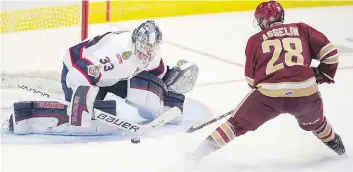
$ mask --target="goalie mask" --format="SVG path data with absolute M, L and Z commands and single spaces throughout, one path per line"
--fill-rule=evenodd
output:
M 139 27 L 135 29 L 132 35 L 133 51 L 134 55 L 136 56 L 139 61 L 138 72 L 143 71 L 149 64 L 153 59 L 160 47 L 161 42 L 162 38 L 162 34 L 159 28 L 155 23 L 154 21 L 147 21 L 143 23 L 139 26 Z

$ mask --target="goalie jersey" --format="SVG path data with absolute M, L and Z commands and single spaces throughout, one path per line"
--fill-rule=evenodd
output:
M 125 80 L 141 72 L 137 69 L 139 61 L 132 51 L 132 43 L 131 38 L 132 32 L 126 31 L 121 31 L 117 32 L 109 32 L 95 37 L 89 40 L 84 41 L 74 46 L 70 47 L 68 53 L 64 58 L 64 64 L 61 79 L 63 89 L 69 89 L 73 85 L 94 85 L 100 87 L 105 87 L 113 85 L 122 80 Z M 145 71 L 148 71 L 161 79 L 166 74 L 166 67 L 158 51 L 151 63 L 146 67 Z

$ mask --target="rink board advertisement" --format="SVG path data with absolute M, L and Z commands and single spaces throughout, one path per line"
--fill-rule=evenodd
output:
M 254 10 L 260 1 L 254 1 L 111 1 L 89 2 L 89 23 L 93 24 L 109 22 L 114 22 L 126 20 L 145 19 L 152 18 L 178 16 L 215 13 Z M 29 30 L 46 29 L 50 28 L 74 26 L 79 26 L 80 22 L 79 17 L 81 13 L 80 8 L 80 1 L 65 2 L 59 1 L 52 2 L 50 1 L 29 1 L 19 2 L 6 1 L 2 3 L 1 22 L 1 33 L 12 32 L 19 32 Z M 334 6 L 353 5 L 353 1 L 280 1 L 285 8 L 317 7 L 330 6 Z M 53 20 L 60 21 L 60 25 L 52 25 L 45 21 L 55 21 Z

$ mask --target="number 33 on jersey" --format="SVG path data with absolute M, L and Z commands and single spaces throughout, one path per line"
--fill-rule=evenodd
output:
M 100 59 L 99 61 L 101 65 L 97 65 L 91 64 L 87 66 L 88 68 L 87 75 L 98 79 L 98 82 L 100 79 L 102 75 L 101 72 L 102 69 L 105 72 L 109 71 L 114 69 L 114 65 L 110 59 L 110 58 L 106 56 L 106 57 Z M 121 61 L 122 63 L 122 60 Z
M 67 56 L 65 56 L 64 63 L 68 70 L 66 81 L 67 85 L 95 85 L 101 87 L 110 86 L 133 75 L 137 68 L 137 63 L 134 56 L 132 54 L 131 49 L 126 45 L 131 38 L 131 32 L 109 32 L 102 35 L 97 36 L 92 39 L 82 42 L 70 48 Z

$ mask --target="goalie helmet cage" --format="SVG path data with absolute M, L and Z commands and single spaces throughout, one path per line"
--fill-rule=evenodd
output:
M 26 84 L 34 88 L 41 88 L 49 91 L 62 92 L 60 82 L 62 66 L 62 60 L 67 51 L 70 46 L 74 45 L 88 37 L 88 16 L 89 0 L 72 0 L 63 2 L 56 1 L 18 2 L 10 2 L 12 1 L 2 2 L 4 6 L 17 6 L 22 7 L 21 9 L 10 10 L 1 12 L 1 18 L 2 22 L 1 29 L 1 41 L 2 45 L 0 70 L 1 68 L 1 88 L 11 88 L 17 85 Z M 22 8 L 27 6 L 31 6 L 24 9 Z

